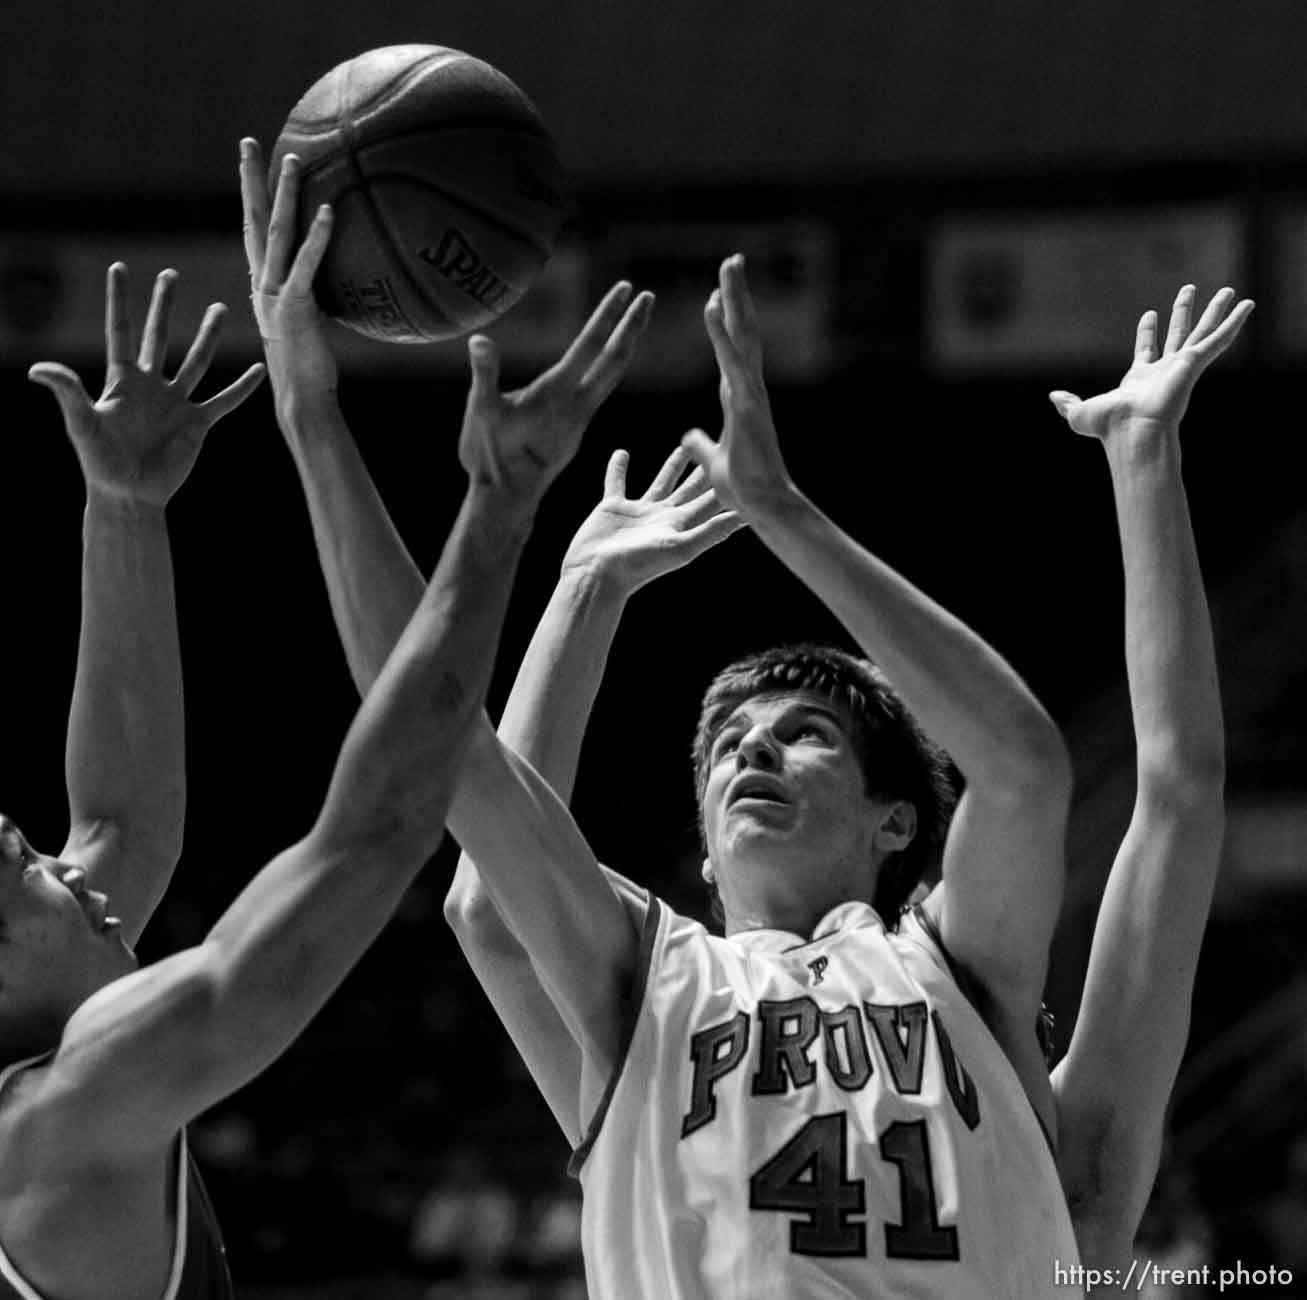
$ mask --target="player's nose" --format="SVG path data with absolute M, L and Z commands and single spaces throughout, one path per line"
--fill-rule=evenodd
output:
M 780 768 L 780 754 L 775 738 L 769 727 L 759 724 L 751 728 L 742 738 L 737 750 L 737 769 L 754 768 L 770 772 Z

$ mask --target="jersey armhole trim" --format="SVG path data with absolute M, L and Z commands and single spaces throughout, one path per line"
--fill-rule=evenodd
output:
M 2 1242 L 0 1242 L 0 1278 L 9 1285 L 22 1300 L 45 1300 L 22 1276 L 7 1255 Z M 19 1072 L 53 1056 L 53 1052 L 46 1052 L 11 1063 L 0 1072 L 0 1093 Z
M 574 1178 L 579 1179 L 581 1169 L 598 1136 L 604 1119 L 624 1069 L 644 1007 L 654 947 L 664 904 L 649 892 L 644 926 L 640 937 L 630 1003 L 630 1010 L 621 1046 L 599 1103 L 587 1125 L 584 1136 L 569 1160 L 567 1171 Z
M 985 1019 L 981 1014 L 975 983 L 952 957 L 944 943 L 938 927 L 933 919 L 919 902 L 911 908 L 912 914 L 923 932 L 937 951 L 951 977 L 961 993 L 983 1024 Z M 1041 1116 L 1022 1086 L 1021 1091 L 1030 1105 L 1031 1112 L 1047 1145 L 1050 1155 L 1057 1165 L 1057 1147 Z
M 176 1300 L 180 1287 L 184 1270 L 188 1242 L 189 1222 L 189 1210 L 188 1197 L 190 1164 L 186 1131 L 183 1127 L 179 1135 L 177 1157 L 177 1181 L 176 1186 L 174 1248 L 168 1285 L 161 1300 Z
M 975 1012 L 980 1017 L 980 1001 L 975 983 L 967 973 L 954 959 L 944 944 L 940 930 L 934 919 L 925 910 L 919 902 L 911 908 L 912 915 L 937 952 L 954 983 Z

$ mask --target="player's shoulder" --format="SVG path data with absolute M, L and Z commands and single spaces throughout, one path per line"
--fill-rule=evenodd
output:
M 5 1174 L 19 1164 L 25 1144 L 34 1144 L 38 1136 L 34 1131 L 43 1121 L 43 1106 L 49 1095 L 48 1083 L 53 1051 L 14 1060 L 0 1068 L 0 1186 L 5 1182 Z
M 158 1149 L 146 1144 L 124 1149 L 103 1137 L 115 1127 L 115 1116 L 84 1105 L 84 1098 L 70 1094 L 59 1073 L 57 1053 L 52 1052 L 11 1063 L 0 1071 L 0 1207 L 9 1207 L 37 1196 L 45 1206 L 66 1196 L 83 1203 L 91 1192 L 112 1204 L 115 1187 L 136 1187 L 176 1145 L 180 1131 Z
M 0 1198 L 12 1194 L 15 1183 L 25 1186 L 40 1181 L 92 1175 L 101 1180 L 131 1175 L 135 1168 L 145 1168 L 169 1147 L 173 1133 L 163 1144 L 140 1143 L 126 1147 L 115 1136 L 119 1117 L 71 1082 L 71 1073 L 62 1062 L 63 1048 L 13 1062 L 0 1070 Z

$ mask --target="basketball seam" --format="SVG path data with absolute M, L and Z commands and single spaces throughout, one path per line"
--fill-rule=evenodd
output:
M 389 260 L 403 275 L 420 300 L 429 307 L 435 307 L 442 315 L 448 315 L 440 304 L 432 303 L 420 284 L 412 275 L 402 253 L 385 224 L 380 219 L 378 211 L 368 190 L 356 158 L 355 134 L 351 113 L 343 106 L 349 103 L 348 94 L 341 97 L 342 108 L 338 112 L 338 121 L 346 146 L 345 150 L 351 173 L 354 177 L 374 229 L 391 254 Z M 426 339 L 432 341 L 427 331 L 408 319 L 396 300 L 395 305 L 411 328 Z M 349 87 L 349 77 L 344 78 L 346 91 Z
M 553 141 L 547 130 L 519 121 L 508 122 L 488 116 L 480 116 L 449 120 L 442 120 L 438 125 L 426 124 L 400 130 L 391 130 L 376 139 L 386 141 L 403 139 L 415 135 L 490 128 L 517 134 L 530 139 L 539 141 L 553 148 Z M 304 139 L 315 139 L 319 136 L 331 134 L 341 127 L 338 120 L 323 125 L 313 132 L 296 126 L 297 133 Z
M 357 137 L 352 116 L 348 112 L 342 115 L 341 127 L 351 172 L 354 176 L 374 229 L 379 239 L 391 252 L 390 261 L 403 276 L 410 288 L 422 303 L 459 327 L 461 333 L 479 326 L 465 327 L 462 320 L 453 320 L 449 309 L 430 294 L 423 283 L 412 273 L 403 250 L 393 235 L 389 225 L 382 218 L 379 208 L 370 192 L 357 158 Z M 410 326 L 429 341 L 433 341 L 428 331 L 410 320 Z
M 462 51 L 447 50 L 440 54 L 427 55 L 422 62 L 412 66 L 375 92 L 369 99 L 353 105 L 353 110 L 356 115 L 364 111 L 375 111 L 384 97 L 397 96 L 408 89 L 413 82 L 430 71 L 433 64 L 449 53 L 475 63 L 480 61 Z M 505 87 L 515 95 L 520 105 L 532 116 L 539 118 L 539 112 L 514 83 L 489 65 L 484 65 L 504 82 Z M 523 133 L 552 143 L 543 123 L 537 125 L 528 121 L 511 123 L 514 128 L 526 127 Z M 308 129 L 308 124 L 300 125 L 292 112 L 285 125 L 299 128 L 307 139 L 322 132 Z M 488 122 L 485 118 L 466 119 L 466 126 L 499 125 L 497 121 Z M 339 122 L 339 113 L 335 124 L 327 126 L 325 130 L 335 130 Z M 343 80 L 350 85 L 350 77 L 348 73 Z M 465 123 L 458 122 L 455 129 L 461 128 Z
M 423 57 L 421 61 L 411 65 L 398 76 L 377 89 L 370 98 L 354 105 L 355 111 L 375 104 L 385 96 L 407 90 L 414 80 L 430 71 L 433 65 L 441 61 L 448 63 L 456 62 L 460 59 L 472 59 L 465 52 L 446 47 L 438 52 L 434 51 Z M 350 74 L 347 73 L 345 80 L 350 81 Z M 452 58 L 446 58 L 450 55 L 456 56 Z
M 528 133 L 544 138 L 548 138 L 548 134 L 542 122 L 537 121 L 539 114 L 528 101 L 522 100 L 518 106 L 522 111 L 522 115 L 508 120 L 483 114 L 477 117 L 466 119 L 475 125 L 498 125 L 510 128 L 527 128 Z M 374 102 L 369 106 L 355 106 L 356 114 L 359 118 L 366 119 L 385 110 L 393 101 L 389 99 L 383 102 Z
M 429 181 L 424 176 L 423 181 L 435 192 L 447 198 L 454 199 L 475 215 L 488 219 L 501 226 L 546 259 L 551 251 L 551 245 L 537 238 L 531 231 L 493 211 L 468 200 L 460 194 Z M 467 124 L 452 128 L 444 122 L 438 128 L 418 127 L 386 135 L 385 143 L 399 142 L 416 135 L 437 134 L 450 129 L 468 129 L 489 124 L 509 134 L 519 134 L 530 139 L 542 141 L 552 149 L 552 140 L 547 133 L 522 128 L 520 124 L 506 126 L 482 119 L 468 119 Z M 366 195 L 367 191 L 357 157 L 360 148 L 354 122 L 358 106 L 354 106 L 343 124 L 351 171 Z M 382 226 L 392 250 L 402 262 L 402 252 L 386 227 Z M 368 194 L 368 208 L 376 223 L 381 226 L 378 209 Z M 419 283 L 405 269 L 410 283 L 416 287 Z M 433 55 L 422 66 L 437 57 Z
M 491 219 L 547 258 L 553 245 L 538 238 L 533 232 L 492 210 L 476 204 L 457 191 L 441 186 L 424 175 L 420 182 L 442 196 L 456 200 L 476 215 Z M 346 124 L 346 151 L 349 157 L 351 173 L 359 187 L 365 189 L 368 182 L 380 179 L 389 173 L 381 172 L 365 177 L 355 158 L 360 149 L 350 123 Z M 396 132 L 383 137 L 386 145 L 420 135 L 436 133 L 429 127 L 419 127 L 406 131 Z M 335 157 L 328 156 L 320 162 L 301 167 L 302 184 L 312 178 L 315 173 L 333 165 Z M 540 136 L 525 130 L 522 135 L 553 145 L 547 136 Z M 396 171 L 394 175 L 408 180 L 404 173 Z M 564 205 L 561 192 L 559 198 L 560 210 Z M 362 146 L 364 150 L 372 143 L 383 143 L 379 140 Z M 339 123 L 330 130 L 341 129 Z M 437 131 L 449 129 L 442 125 Z
M 446 188 L 424 176 L 420 179 L 422 187 L 464 208 L 472 215 L 483 219 L 497 226 L 504 232 L 518 239 L 543 257 L 549 257 L 552 246 L 536 237 L 532 232 L 492 209 L 477 203 L 460 192 Z M 370 175 L 367 179 L 369 185 L 390 177 L 414 183 L 413 178 L 402 172 L 382 173 Z

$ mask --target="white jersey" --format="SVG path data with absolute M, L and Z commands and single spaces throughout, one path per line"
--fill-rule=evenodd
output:
M 810 941 L 778 930 L 752 930 L 721 939 L 651 898 L 642 954 L 640 1000 L 627 1049 L 576 1159 L 584 1192 L 582 1233 L 591 1300 L 1043 1300 L 1081 1294 L 1056 1281 L 1076 1274 L 1077 1248 L 1049 1142 L 1010 1063 L 951 976 L 945 958 L 916 918 L 906 917 L 899 933 L 888 933 L 870 905 L 850 901 L 828 912 Z

